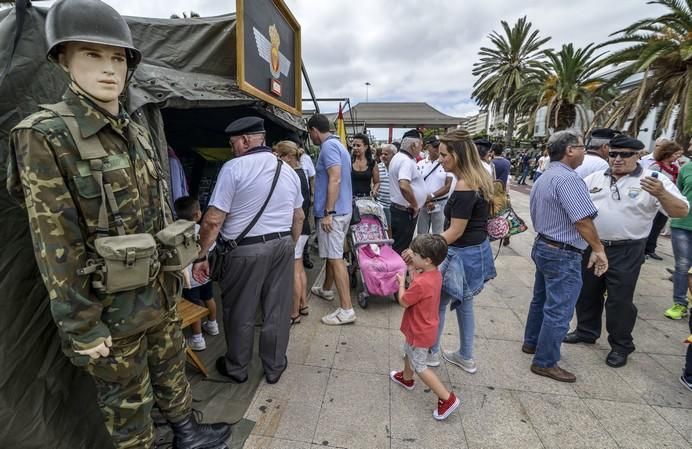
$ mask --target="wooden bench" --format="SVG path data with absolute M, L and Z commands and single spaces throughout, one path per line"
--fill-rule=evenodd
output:
M 209 310 L 205 307 L 200 306 L 182 298 L 177 304 L 177 309 L 182 321 L 181 327 L 184 329 L 188 327 L 193 323 L 209 315 Z M 196 368 L 206 377 L 208 377 L 208 371 L 205 365 L 197 355 L 190 347 L 186 346 L 185 351 L 189 362 Z

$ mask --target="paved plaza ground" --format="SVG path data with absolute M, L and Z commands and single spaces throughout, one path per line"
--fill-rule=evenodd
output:
M 477 373 L 472 375 L 446 363 L 435 369 L 440 378 L 461 397 L 461 407 L 445 422 L 436 422 L 431 415 L 437 398 L 420 381 L 411 393 L 389 381 L 388 372 L 402 369 L 400 321 L 403 311 L 395 302 L 375 299 L 365 311 L 356 306 L 357 323 L 334 328 L 321 324 L 318 319 L 338 305 L 311 296 L 310 315 L 292 329 L 288 353 L 289 366 L 278 385 L 269 385 L 262 381 L 244 418 L 256 422 L 245 448 L 307 449 L 320 447 L 349 448 L 680 448 L 692 448 L 692 394 L 679 383 L 688 328 L 686 320 L 670 321 L 662 313 L 671 303 L 672 285 L 664 268 L 673 266 L 670 239 L 660 238 L 663 262 L 647 261 L 642 270 L 635 301 L 640 313 L 634 332 L 637 349 L 625 367 L 614 370 L 603 363 L 609 350 L 605 334 L 595 346 L 563 345 L 561 365 L 577 375 L 577 383 L 567 385 L 530 373 L 531 356 L 520 351 L 526 314 L 531 298 L 534 267 L 529 255 L 534 233 L 530 230 L 512 239 L 511 246 L 503 248 L 497 262 L 498 276 L 475 301 Z M 443 344 L 446 350 L 458 348 L 458 329 L 453 314 L 447 321 Z M 528 221 L 528 196 L 525 189 L 511 194 L 518 213 Z

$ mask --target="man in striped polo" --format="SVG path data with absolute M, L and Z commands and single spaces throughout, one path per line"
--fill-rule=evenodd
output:
M 530 198 L 530 209 L 532 221 L 537 234 L 531 255 L 536 267 L 533 297 L 528 314 L 522 351 L 534 355 L 531 372 L 563 382 L 576 382 L 576 376 L 558 366 L 561 343 L 567 333 L 582 284 L 581 264 L 582 255 L 589 245 L 592 250 L 587 269 L 594 269 L 595 276 L 600 276 L 608 270 L 608 263 L 603 246 L 593 223 L 597 210 L 591 199 L 585 183 L 574 170 L 584 160 L 585 148 L 581 135 L 573 130 L 557 131 L 549 138 L 548 147 L 551 162 L 550 167 L 533 185 Z

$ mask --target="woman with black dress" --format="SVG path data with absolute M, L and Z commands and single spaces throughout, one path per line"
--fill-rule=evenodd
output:
M 353 196 L 358 197 L 368 196 L 377 197 L 380 182 L 379 175 L 379 171 L 374 160 L 373 155 L 368 136 L 362 133 L 358 133 L 353 137 L 352 152 L 352 165 L 351 176 Z
M 294 281 L 293 302 L 291 317 L 291 324 L 299 324 L 302 316 L 308 315 L 307 294 L 307 276 L 303 266 L 303 252 L 310 233 L 309 221 L 305 220 L 303 224 L 303 228 L 295 247 Z M 288 141 L 281 141 L 274 146 L 274 153 L 283 161 L 293 168 L 296 172 L 300 180 L 303 199 L 302 209 L 307 218 L 310 206 L 310 188 L 306 174 L 301 167 L 300 158 L 302 155 L 302 150 L 294 142 Z

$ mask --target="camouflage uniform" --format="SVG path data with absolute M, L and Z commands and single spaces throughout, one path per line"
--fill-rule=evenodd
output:
M 75 365 L 83 366 L 94 378 L 106 424 L 117 448 L 147 448 L 153 446 L 154 434 L 150 413 L 154 397 L 164 416 L 171 422 L 178 422 L 191 413 L 191 394 L 184 370 L 185 356 L 180 321 L 175 308 L 177 279 L 169 274 L 160 274 L 151 286 L 114 294 L 103 294 L 92 289 L 90 276 L 77 276 L 77 271 L 93 253 L 99 209 L 101 204 L 100 187 L 91 175 L 89 163 L 81 159 L 75 143 L 63 119 L 52 112 L 42 110 L 25 119 L 12 132 L 7 186 L 10 193 L 28 211 L 35 255 L 50 301 L 51 311 L 63 341 L 63 349 Z M 109 157 L 104 166 L 104 179 L 112 185 L 127 234 L 145 232 L 154 234 L 163 227 L 162 210 L 170 216 L 170 206 L 161 204 L 158 186 L 162 172 L 159 159 L 146 130 L 122 114 L 116 119 L 101 112 L 88 100 L 69 90 L 63 99 L 74 114 L 84 138 L 97 135 Z M 109 356 L 94 360 L 73 351 L 91 348 L 103 342 L 110 335 L 114 341 Z M 109 235 L 117 235 L 113 220 L 109 217 Z

